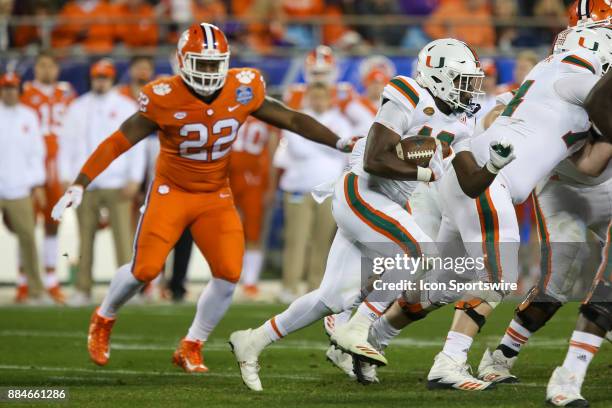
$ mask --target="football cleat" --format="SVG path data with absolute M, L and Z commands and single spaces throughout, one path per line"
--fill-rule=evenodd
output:
M 511 374 L 510 370 L 517 359 L 517 357 L 508 358 L 504 356 L 501 350 L 494 350 L 492 354 L 488 348 L 487 348 L 478 367 L 478 378 L 486 382 L 501 383 L 515 383 L 519 381 L 517 377 Z
M 243 382 L 248 388 L 254 391 L 261 391 L 263 390 L 258 373 L 260 369 L 258 361 L 258 357 L 261 351 L 254 347 L 252 339 L 253 331 L 252 329 L 248 329 L 234 332 L 230 335 L 229 342 L 230 346 L 238 364 Z
M 360 357 L 353 356 L 353 370 L 357 379 L 359 383 L 366 385 L 380 382 L 377 376 L 376 370 L 377 366 L 366 361 L 362 361 Z
M 588 407 L 589 403 L 580 393 L 582 383 L 582 379 L 561 366 L 555 369 L 548 383 L 546 393 L 546 401 L 555 406 L 580 407 Z
M 494 383 L 480 380 L 472 376 L 470 372 L 470 366 L 466 363 L 462 363 L 458 362 L 443 352 L 441 352 L 434 358 L 434 363 L 428 375 L 428 389 L 453 389 L 469 391 L 481 391 L 494 388 Z
M 370 325 L 370 321 L 365 318 L 361 318 L 357 313 L 348 323 L 335 329 L 330 339 L 332 343 L 342 350 L 353 355 L 358 357 L 362 361 L 381 366 L 387 365 L 387 358 L 368 342 L 368 334 Z
M 98 308 L 96 308 L 91 317 L 88 333 L 88 341 L 87 343 L 89 355 L 92 361 L 96 364 L 102 366 L 107 364 L 110 356 L 110 337 L 111 331 L 116 319 L 106 318 L 98 314 Z
M 323 319 L 325 332 L 330 337 L 331 337 L 335 330 L 335 325 L 336 315 L 328 315 Z
M 191 341 L 184 338 L 180 342 L 176 350 L 173 355 L 172 363 L 181 368 L 188 373 L 205 373 L 210 370 L 203 364 L 203 360 L 201 350 L 203 343 L 200 341 Z
M 26 285 L 21 285 L 17 287 L 16 294 L 14 300 L 15 303 L 26 303 L 28 299 L 28 286 Z
M 257 285 L 244 285 L 242 289 L 242 291 L 245 297 L 251 300 L 255 300 L 258 298 L 259 294 L 259 289 Z
M 356 378 L 355 374 L 353 370 L 353 359 L 352 355 L 348 354 L 337 348 L 333 345 L 330 345 L 326 352 L 326 356 L 327 360 L 346 374 L 352 379 Z

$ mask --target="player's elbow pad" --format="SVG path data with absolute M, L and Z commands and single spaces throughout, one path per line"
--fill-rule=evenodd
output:
M 127 138 L 121 130 L 117 130 L 113 134 L 103 141 L 91 155 L 82 168 L 81 173 L 88 177 L 91 181 L 103 171 L 118 157 L 132 146 L 131 142 Z

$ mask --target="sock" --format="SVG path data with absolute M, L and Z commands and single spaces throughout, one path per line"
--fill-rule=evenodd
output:
M 236 284 L 222 279 L 212 278 L 203 291 L 198 299 L 196 313 L 192 324 L 187 333 L 186 339 L 192 341 L 196 340 L 204 342 L 224 315 L 231 303 Z
M 58 237 L 55 235 L 45 235 L 43 243 L 43 261 L 45 268 L 54 270 L 56 269 L 58 249 Z
M 588 366 L 602 343 L 603 338 L 593 334 L 575 330 L 572 334 L 568 351 L 565 359 L 563 365 L 566 369 L 582 378 L 585 376 Z
M 467 360 L 467 354 L 473 342 L 473 338 L 461 333 L 453 331 L 449 331 L 443 348 L 443 352 L 454 359 L 456 361 L 460 363 L 465 363 Z
M 370 302 L 366 299 L 361 303 L 357 309 L 357 313 L 366 317 L 372 322 L 382 316 L 384 312 L 392 302 Z
M 254 285 L 258 283 L 261 270 L 264 258 L 261 250 L 257 249 L 247 249 L 244 255 L 243 262 L 242 283 L 245 285 Z
M 17 277 L 17 287 L 22 287 L 27 286 L 28 281 L 27 280 L 27 276 L 21 269 Z
M 532 333 L 513 319 L 510 323 L 497 349 L 501 350 L 505 357 L 510 358 L 517 356 L 519 354 L 521 347 L 525 345 Z
M 334 328 L 338 328 L 342 326 L 348 322 L 351 317 L 352 313 L 352 309 L 348 309 L 332 316 L 334 320 Z
M 115 318 L 117 312 L 119 308 L 139 291 L 144 285 L 144 283 L 136 279 L 131 272 L 131 263 L 122 266 L 118 269 L 112 280 L 107 293 L 98 311 L 98 314 L 103 317 L 110 318 Z
M 299 297 L 293 301 L 287 309 L 266 322 L 263 326 L 267 334 L 271 341 L 275 341 L 287 335 L 311 324 L 332 313 L 320 298 L 320 288 Z
M 386 315 L 384 315 L 375 321 L 374 322 L 371 327 L 368 338 L 369 343 L 375 346 L 379 350 L 384 350 L 388 346 L 389 342 L 401 332 L 401 330 L 395 328 L 391 325 L 387 319 Z

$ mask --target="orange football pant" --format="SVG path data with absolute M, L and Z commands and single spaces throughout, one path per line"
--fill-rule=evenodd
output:
M 186 192 L 157 176 L 148 193 L 143 212 L 136 231 L 132 269 L 133 275 L 140 281 L 149 282 L 159 275 L 170 252 L 185 229 L 190 228 L 194 241 L 208 262 L 213 276 L 235 283 L 240 279 L 244 249 L 244 236 L 241 221 L 234 204 L 230 188 L 226 187 L 214 192 L 198 193 Z

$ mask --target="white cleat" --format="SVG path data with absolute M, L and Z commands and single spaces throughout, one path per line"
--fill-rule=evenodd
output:
M 236 359 L 241 372 L 241 376 L 244 383 L 248 388 L 254 391 L 261 391 L 263 390 L 260 379 L 258 374 L 260 367 L 258 363 L 258 356 L 262 350 L 257 350 L 253 345 L 251 338 L 253 332 L 252 329 L 248 329 L 234 332 L 230 335 L 229 342 L 233 353 Z
M 582 382 L 582 380 L 562 366 L 555 369 L 547 385 L 546 398 L 547 402 L 555 406 L 580 407 L 588 407 L 589 403 L 580 393 Z
M 501 383 L 514 383 L 518 382 L 518 378 L 510 373 L 510 370 L 517 359 L 517 357 L 508 358 L 504 356 L 501 350 L 495 350 L 492 352 L 487 348 L 482 358 L 478 368 L 478 378 L 486 382 Z
M 348 323 L 340 327 L 337 327 L 331 337 L 331 342 L 336 345 L 340 349 L 357 357 L 363 361 L 380 366 L 387 366 L 387 358 L 368 342 L 368 334 L 370 325 L 370 321 L 366 318 L 356 314 Z
M 493 383 L 480 380 L 472 376 L 470 372 L 470 366 L 466 363 L 462 363 L 458 362 L 443 352 L 439 352 L 434 359 L 434 363 L 428 375 L 428 382 L 427 387 L 430 389 L 453 389 L 469 391 L 481 391 L 495 388 Z
M 362 361 L 358 358 L 354 358 L 353 361 L 354 367 L 354 371 L 358 381 L 362 384 L 367 385 L 380 382 L 377 376 L 377 371 L 376 373 L 377 365 Z
M 326 356 L 328 361 L 338 368 L 352 379 L 357 379 L 353 370 L 353 359 L 352 355 L 348 354 L 337 348 L 333 345 L 330 345 L 326 352 Z
M 332 336 L 335 330 L 335 327 L 336 315 L 330 315 L 328 316 L 327 316 L 323 319 L 325 332 L 330 337 Z

